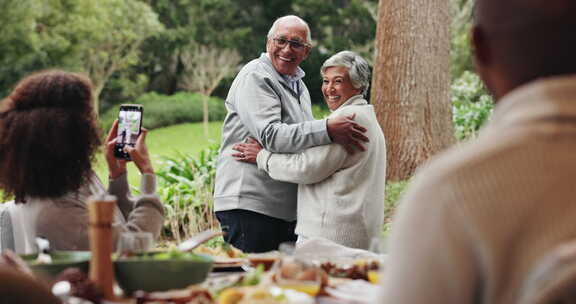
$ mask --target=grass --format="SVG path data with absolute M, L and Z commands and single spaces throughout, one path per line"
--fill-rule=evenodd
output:
M 161 156 L 175 156 L 179 153 L 188 153 L 193 155 L 197 155 L 204 149 L 214 143 L 220 143 L 222 122 L 211 122 L 209 125 L 209 138 L 204 137 L 204 129 L 202 123 L 189 123 L 151 130 L 148 134 L 146 141 L 153 163 L 155 170 L 161 169 Z M 108 173 L 103 155 L 99 154 L 94 168 L 97 174 L 106 186 Z M 137 187 L 140 182 L 140 176 L 138 171 L 133 163 L 128 163 L 129 182 L 131 186 Z

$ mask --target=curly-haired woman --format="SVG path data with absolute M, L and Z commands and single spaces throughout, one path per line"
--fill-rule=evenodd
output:
M 13 228 L 18 238 L 14 240 L 16 252 L 33 252 L 35 236 L 47 237 L 53 249 L 66 250 L 88 250 L 88 215 L 86 202 L 89 196 L 106 192 L 101 182 L 92 169 L 92 162 L 101 142 L 93 105 L 92 85 L 89 79 L 81 75 L 57 70 L 50 70 L 31 75 L 20 82 L 6 99 L 0 103 L 0 187 L 6 194 L 14 197 L 15 203 L 11 211 Z M 159 235 L 163 220 L 163 208 L 155 192 L 155 177 L 145 143 L 146 129 L 142 132 L 135 147 L 127 150 L 142 175 L 140 196 L 136 198 L 131 197 L 127 181 L 126 162 L 113 157 L 113 148 L 117 130 L 116 121 L 106 140 L 106 159 L 109 170 L 109 193 L 117 197 L 117 210 L 113 224 L 115 237 L 122 231 L 144 231 L 153 233 L 155 237 Z

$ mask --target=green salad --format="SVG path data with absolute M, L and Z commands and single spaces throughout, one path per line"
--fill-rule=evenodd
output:
M 190 252 L 183 252 L 175 250 L 169 250 L 171 251 L 155 252 L 151 252 L 138 254 L 134 255 L 125 256 L 122 258 L 128 258 L 132 259 L 135 258 L 141 260 L 159 260 L 157 261 L 166 260 L 175 260 L 198 261 L 206 261 L 207 258 Z

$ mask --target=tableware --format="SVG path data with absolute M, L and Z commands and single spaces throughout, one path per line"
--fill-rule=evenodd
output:
M 314 265 L 305 262 L 291 257 L 286 257 L 281 259 L 276 263 L 274 271 L 274 278 L 278 286 L 282 288 L 296 290 L 307 294 L 313 296 L 317 295 L 322 286 L 322 270 Z
M 209 240 L 215 237 L 222 235 L 223 233 L 222 231 L 214 230 L 205 230 L 186 240 L 179 244 L 177 248 L 178 250 L 186 252 L 186 251 L 190 251 L 196 248 L 200 245 Z
M 45 280 L 50 281 L 56 278 L 61 272 L 67 268 L 74 267 L 79 268 L 82 272 L 88 273 L 91 254 L 89 251 L 56 251 L 49 253 L 52 260 L 52 263 L 37 263 L 37 254 L 19 255 L 28 265 L 34 274 L 38 277 Z
M 214 257 L 213 267 L 212 271 L 217 272 L 240 272 L 245 271 L 244 267 L 245 267 L 247 263 L 245 259 L 241 258 L 230 258 L 225 260 L 221 258 L 218 257 Z
M 114 276 L 113 266 L 111 257 L 113 250 L 113 238 L 112 225 L 116 204 L 116 200 L 115 196 L 104 194 L 101 194 L 90 197 L 87 204 L 88 208 L 89 239 L 92 256 L 91 257 L 89 278 L 102 293 L 105 300 L 112 300 L 115 298 L 113 290 Z
M 251 267 L 256 267 L 259 265 L 263 265 L 265 271 L 272 269 L 273 265 L 280 259 L 282 255 L 280 252 L 276 251 L 270 251 L 272 252 L 261 253 L 249 254 L 247 258 L 248 262 Z
M 125 294 L 130 295 L 137 290 L 142 290 L 147 292 L 162 291 L 184 288 L 190 285 L 203 282 L 212 268 L 212 259 L 207 256 L 190 253 L 149 252 L 136 254 L 132 256 L 118 259 L 114 263 L 116 278 L 118 285 L 124 290 Z
M 150 251 L 154 246 L 154 241 L 153 234 L 149 232 L 124 232 L 119 235 L 116 251 L 120 254 L 126 254 L 134 253 Z
M 308 294 L 289 289 L 285 289 L 275 286 L 245 286 L 243 287 L 234 287 L 228 288 L 222 291 L 218 299 L 220 304 L 227 304 L 238 303 L 240 300 L 243 303 L 283 303 L 306 304 L 314 304 L 315 302 L 314 298 Z
M 364 280 L 350 280 L 333 287 L 327 287 L 325 290 L 328 295 L 341 301 L 350 302 L 361 304 L 365 304 L 378 303 L 377 298 L 379 289 L 379 285 L 372 284 Z
M 38 255 L 36 261 L 38 263 L 47 264 L 52 262 L 51 257 L 49 254 L 50 250 L 50 246 L 49 242 L 46 238 L 40 237 L 36 237 L 36 242 L 38 249 Z

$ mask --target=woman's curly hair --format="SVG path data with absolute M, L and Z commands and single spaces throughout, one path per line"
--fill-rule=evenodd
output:
M 30 75 L 21 81 L 6 99 L 0 102 L 0 186 L 7 196 L 13 195 L 17 202 L 25 202 L 26 197 L 54 198 L 79 189 L 92 175 L 91 164 L 95 154 L 101 143 L 93 105 L 91 81 L 85 76 L 58 70 L 49 70 Z

